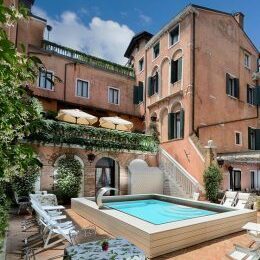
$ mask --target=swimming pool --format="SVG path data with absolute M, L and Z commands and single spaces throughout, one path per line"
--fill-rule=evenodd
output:
M 113 202 L 105 203 L 105 205 L 109 207 L 125 213 L 156 225 L 161 224 L 195 218 L 205 216 L 213 215 L 217 213 L 213 211 L 191 207 L 154 199 L 146 199 L 148 200 L 127 201 Z
M 256 222 L 256 211 L 245 209 L 239 210 L 212 203 L 198 201 L 157 194 L 140 194 L 138 195 L 129 195 L 107 196 L 103 197 L 103 203 L 106 207 L 99 209 L 93 197 L 84 198 L 73 198 L 71 206 L 72 210 L 86 219 L 114 236 L 120 236 L 125 238 L 143 250 L 148 257 L 152 258 L 158 256 L 206 241 L 240 231 L 242 226 L 249 222 Z

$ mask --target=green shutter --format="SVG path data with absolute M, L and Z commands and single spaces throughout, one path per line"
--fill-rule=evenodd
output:
M 180 112 L 180 137 L 183 138 L 184 138 L 184 123 L 185 119 L 184 112 L 183 108 Z
M 250 87 L 247 83 L 247 103 L 250 103 L 249 96 Z
M 155 75 L 155 93 L 158 93 L 159 91 L 159 80 L 158 71 Z
M 227 72 L 226 75 L 226 94 L 230 95 L 228 94 L 230 94 L 229 91 L 229 82 L 230 76 Z
M 168 140 L 170 140 L 174 138 L 174 120 L 175 114 L 173 113 L 169 113 L 168 116 Z
M 234 79 L 235 83 L 235 97 L 239 99 L 239 79 L 237 78 Z
M 172 59 L 171 64 L 171 83 L 174 84 L 178 79 L 178 73 L 177 75 L 178 69 L 178 59 L 177 61 L 173 61 Z
M 251 139 L 251 135 L 254 134 L 254 129 L 253 129 L 249 127 L 248 128 L 248 149 L 253 150 L 254 150 L 254 147 L 252 147 Z
M 255 129 L 255 150 L 260 150 L 260 129 Z
M 177 62 L 177 80 L 181 80 L 182 78 L 182 58 L 179 58 Z
M 143 90 L 144 92 L 143 82 L 139 82 L 138 91 L 138 102 L 140 102 L 138 103 L 143 102 Z
M 153 95 L 153 78 L 152 77 L 148 77 L 148 95 L 149 97 Z
M 260 105 L 260 86 L 256 86 L 255 88 L 254 97 L 254 104 L 256 105 Z
M 139 104 L 139 94 L 138 96 L 139 92 L 138 94 L 139 86 L 134 86 L 133 91 L 133 103 L 135 104 Z
M 170 83 L 173 84 L 174 82 L 174 62 L 175 61 L 171 60 L 171 78 Z

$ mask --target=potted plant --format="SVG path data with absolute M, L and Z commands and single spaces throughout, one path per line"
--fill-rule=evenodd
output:
M 108 251 L 109 247 L 109 245 L 108 240 L 107 242 L 106 240 L 102 242 L 101 247 L 102 245 L 102 250 L 104 251 Z

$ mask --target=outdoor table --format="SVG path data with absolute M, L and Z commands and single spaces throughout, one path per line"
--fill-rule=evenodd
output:
M 124 260 L 122 259 L 128 260 L 132 259 L 133 260 L 145 260 L 146 258 L 144 252 L 134 245 L 130 243 L 130 242 L 123 238 L 118 237 L 114 239 L 105 240 L 109 243 L 108 251 L 102 251 L 102 240 L 85 243 L 65 248 L 64 255 L 64 260 L 107 260 L 105 259 L 112 260 Z

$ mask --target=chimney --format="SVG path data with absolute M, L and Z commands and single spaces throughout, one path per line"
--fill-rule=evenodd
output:
M 234 17 L 242 29 L 244 29 L 244 14 L 240 12 L 238 12 L 234 14 Z

